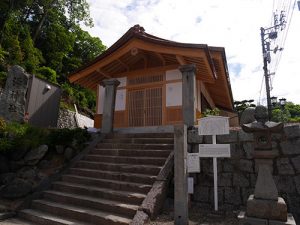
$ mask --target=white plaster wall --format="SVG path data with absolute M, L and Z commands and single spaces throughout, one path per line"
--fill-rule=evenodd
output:
M 170 83 L 166 84 L 166 106 L 181 106 L 182 104 L 182 82 L 178 82 L 176 83 Z
M 174 70 L 172 70 L 166 71 L 166 79 L 167 81 L 172 80 L 182 79 L 182 75 L 180 71 L 181 70 L 176 69 Z
M 99 114 L 103 114 L 103 109 L 104 99 L 104 95 L 105 91 L 104 87 L 98 84 L 99 88 L 98 89 L 99 93 L 98 91 L 98 104 L 97 113 Z
M 116 97 L 115 107 L 115 111 L 120 111 L 125 110 L 126 102 L 126 89 L 120 89 L 122 90 L 117 90 Z
M 122 77 L 120 78 L 116 78 L 119 82 L 120 80 L 120 85 L 117 87 L 125 87 L 127 82 L 127 77 Z

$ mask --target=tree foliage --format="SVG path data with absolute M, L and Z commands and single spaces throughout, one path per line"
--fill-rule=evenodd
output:
M 32 73 L 56 83 L 61 84 L 64 90 L 69 92 L 69 89 L 73 89 L 71 98 L 75 102 L 85 107 L 96 107 L 91 102 L 95 95 L 88 91 L 73 86 L 67 83 L 66 76 L 85 63 L 86 63 L 106 49 L 99 38 L 93 37 L 87 32 L 81 29 L 80 24 L 84 24 L 87 26 L 94 26 L 89 13 L 89 6 L 86 0 L 0 0 L 0 71 L 3 84 L 3 78 L 8 68 L 12 65 L 17 64 L 25 68 L 27 72 Z
M 239 114 L 243 112 L 246 108 L 251 107 L 256 107 L 256 106 L 253 102 L 255 101 L 252 99 L 249 100 L 235 101 L 234 102 L 234 107 L 235 109 Z
M 291 102 L 287 102 L 286 105 L 282 106 L 279 105 L 279 103 L 274 105 L 273 107 L 272 114 L 272 120 L 278 122 L 300 122 L 300 106 L 299 104 L 295 104 Z

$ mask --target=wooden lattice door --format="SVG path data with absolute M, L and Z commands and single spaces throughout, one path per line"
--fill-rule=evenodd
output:
M 128 97 L 129 117 L 129 126 L 153 126 L 162 125 L 162 88 L 160 87 L 158 88 L 148 88 L 137 90 L 132 90 L 128 92 Z

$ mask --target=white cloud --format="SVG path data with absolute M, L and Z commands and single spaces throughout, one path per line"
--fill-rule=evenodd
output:
M 230 71 L 231 82 L 234 99 L 238 100 L 247 99 L 254 99 L 258 101 L 263 73 L 262 66 L 262 58 L 260 34 L 260 26 L 267 27 L 271 25 L 272 7 L 273 1 L 265 0 L 188 0 L 184 1 L 180 0 L 124 0 L 120 1 L 108 0 L 87 0 L 90 3 L 91 15 L 95 23 L 95 27 L 87 29 L 92 35 L 100 37 L 104 44 L 109 47 L 116 41 L 131 27 L 136 24 L 143 26 L 148 33 L 164 38 L 181 42 L 207 44 L 213 46 L 220 46 L 225 47 L 228 64 L 241 64 L 240 74 L 236 74 L 235 71 Z M 295 8 L 293 19 L 289 31 L 284 52 L 276 74 L 274 78 L 273 85 L 272 95 L 285 98 L 296 103 L 300 103 L 299 89 L 300 78 L 297 64 L 300 60 L 300 54 L 296 51 L 299 47 L 300 33 L 300 12 Z M 265 91 L 263 91 L 263 97 L 265 97 Z

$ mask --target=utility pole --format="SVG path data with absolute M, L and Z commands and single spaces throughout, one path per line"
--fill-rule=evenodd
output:
M 269 120 L 271 119 L 272 111 L 272 107 L 270 93 L 270 74 L 268 69 L 268 65 L 271 61 L 271 56 L 270 51 L 273 51 L 275 54 L 278 49 L 278 47 L 278 46 L 273 50 L 270 49 L 270 45 L 271 45 L 270 41 L 276 39 L 278 35 L 278 30 L 280 27 L 282 31 L 285 27 L 286 22 L 285 17 L 285 12 L 283 11 L 282 10 L 279 17 L 277 14 L 274 14 L 274 24 L 272 27 L 266 28 L 260 27 L 261 33 L 262 50 L 263 56 L 263 67 L 265 80 L 266 88 L 267 100 L 267 104 Z M 282 48 L 281 48 L 278 50 L 282 50 Z
M 270 85 L 269 81 L 270 81 L 269 77 L 268 66 L 268 53 L 266 49 L 265 38 L 265 30 L 262 26 L 261 29 L 261 38 L 262 44 L 263 62 L 263 66 L 265 81 L 266 87 L 267 101 L 267 105 L 269 120 L 271 119 L 272 108 L 270 94 Z

